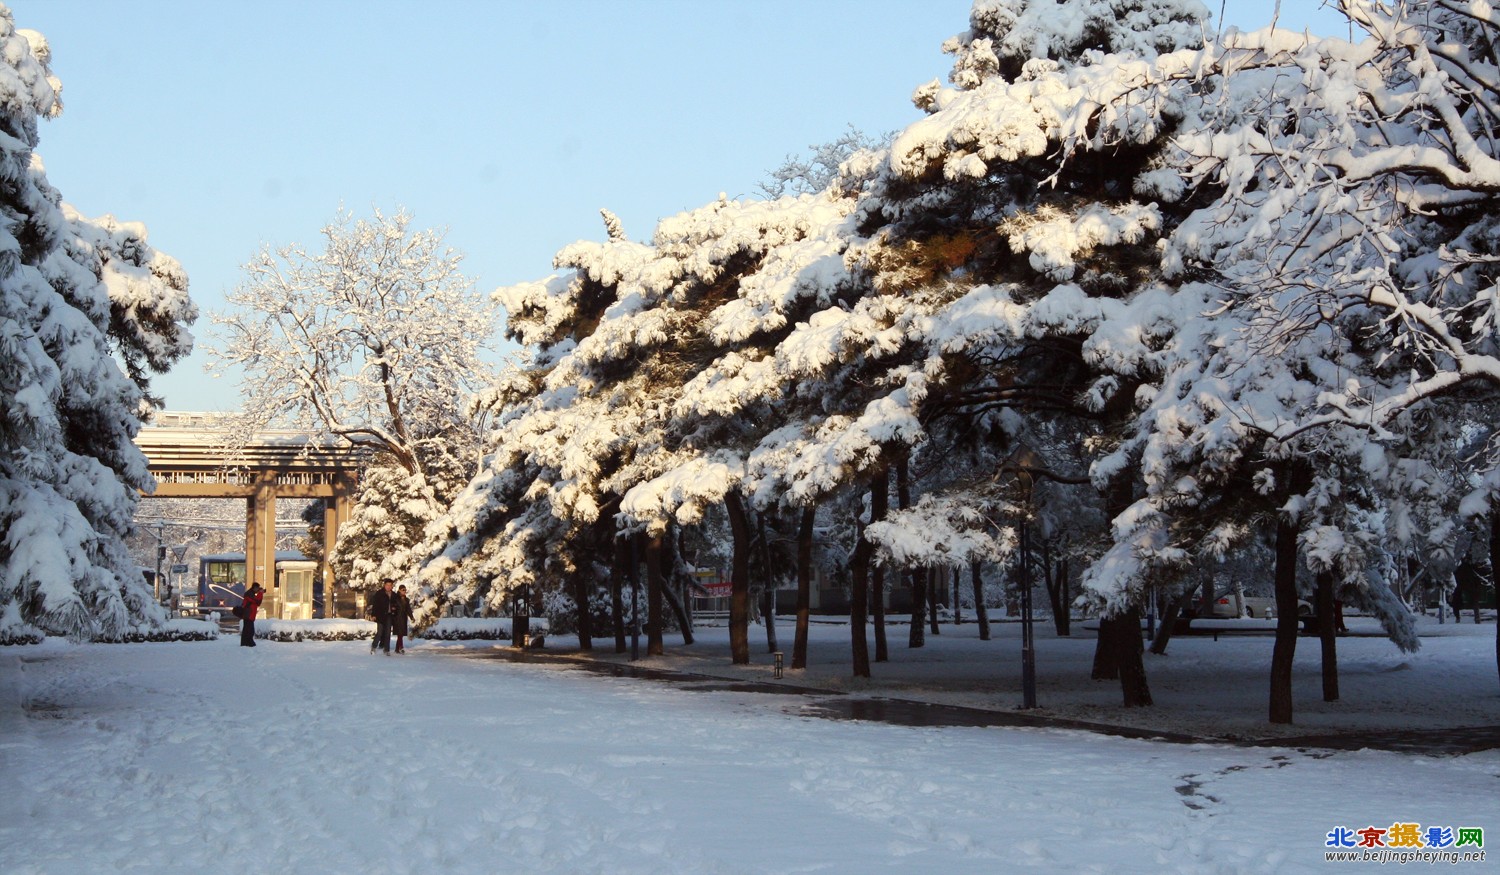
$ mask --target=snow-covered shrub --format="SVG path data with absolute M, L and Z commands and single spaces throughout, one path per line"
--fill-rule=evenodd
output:
M 512 640 L 512 618 L 498 618 L 442 618 L 421 633 L 420 637 L 427 640 L 457 641 L 462 640 Z M 547 618 L 532 617 L 529 624 L 530 640 L 535 643 L 542 641 L 551 629 Z
M 374 623 L 366 620 L 348 619 L 290 620 L 263 619 L 256 622 L 256 638 L 284 642 L 317 641 L 350 641 L 373 638 L 376 627 Z
M 219 639 L 220 631 L 218 623 L 195 619 L 173 619 L 160 625 L 136 624 L 116 635 L 111 636 L 97 635 L 93 640 L 98 643 L 130 643 L 196 641 L 210 641 Z

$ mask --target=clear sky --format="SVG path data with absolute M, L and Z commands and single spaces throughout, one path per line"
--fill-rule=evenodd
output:
M 182 261 L 203 316 L 193 330 L 201 348 L 210 337 L 209 312 L 225 308 L 223 293 L 240 282 L 239 268 L 264 244 L 309 243 L 342 203 L 358 215 L 405 206 L 419 227 L 444 227 L 480 291 L 549 275 L 553 253 L 577 239 L 603 239 L 600 207 L 618 213 L 632 239 L 649 239 L 658 219 L 728 196 L 755 196 L 770 169 L 853 126 L 872 135 L 897 130 L 920 117 L 908 99 L 914 88 L 949 72 L 941 42 L 966 28 L 970 0 L 406 0 L 240 0 L 13 0 L 15 23 L 46 35 L 63 89 L 64 113 L 43 125 L 39 150 L 52 183 L 80 212 L 146 223 L 154 246 Z M 239 407 L 234 379 L 212 379 L 201 350 L 154 383 L 173 410 L 230 410 Z M 1269 24 L 1276 0 L 1213 0 L 1214 17 L 1247 29 Z M 1280 24 L 1330 34 L 1340 19 L 1311 0 L 1283 0 Z

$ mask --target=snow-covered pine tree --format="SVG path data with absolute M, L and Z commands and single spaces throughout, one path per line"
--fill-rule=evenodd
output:
M 16 29 L 10 10 L 0 6 L 0 47 L 6 75 L 0 78 L 0 122 L 7 134 L 0 143 L 0 202 L 7 216 L 0 238 L 0 435 L 0 642 L 36 640 L 42 633 L 116 639 L 133 626 L 158 623 L 165 618 L 124 546 L 140 491 L 151 487 L 146 458 L 131 442 L 147 409 L 143 392 L 149 371 L 161 371 L 191 348 L 186 327 L 196 316 L 180 266 L 148 245 L 142 225 L 83 219 L 62 204 L 59 193 L 48 184 L 37 150 L 39 120 L 60 113 L 59 83 L 49 70 L 50 50 L 40 34 Z

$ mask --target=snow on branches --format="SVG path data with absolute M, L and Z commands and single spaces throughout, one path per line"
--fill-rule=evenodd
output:
M 492 392 L 503 404 L 486 466 L 448 518 L 450 537 L 428 544 L 434 555 L 539 579 L 547 541 L 614 515 L 620 530 L 697 524 L 710 504 L 737 495 L 759 510 L 807 508 L 866 489 L 869 474 L 908 454 L 929 460 L 918 503 L 867 530 L 892 563 L 1001 555 L 1006 545 L 972 514 L 1017 479 L 1005 462 L 1020 446 L 1035 447 L 1059 486 L 1051 502 L 1085 502 L 1110 520 L 1081 539 L 1089 598 L 1107 611 L 1122 610 L 1174 575 L 1243 548 L 1278 521 L 1301 527 L 1302 563 L 1384 611 L 1387 553 L 1454 536 L 1430 483 L 1410 471 L 1450 470 L 1448 483 L 1492 482 L 1493 465 L 1439 448 L 1466 422 L 1492 418 L 1500 380 L 1500 261 L 1495 204 L 1500 164 L 1490 133 L 1500 120 L 1494 16 L 1486 5 L 1434 0 L 1402 5 L 1348 0 L 1342 6 L 1368 36 L 1357 43 L 1274 30 L 1212 34 L 1198 0 L 977 0 L 968 30 L 943 47 L 955 57 L 950 89 L 933 82 L 917 93 L 926 114 L 880 149 L 855 153 L 829 188 L 795 197 L 717 202 L 662 221 L 648 245 L 617 234 L 562 249 L 552 278 L 499 291 L 513 337 L 533 347 L 531 361 Z M 1471 512 L 1489 503 L 1488 491 L 1461 504 Z
M 49 71 L 50 49 L 38 33 L 15 29 L 10 11 L 0 6 L 0 110 L 6 135 L 0 138 L 0 201 L 8 218 L 0 232 L 0 417 L 0 642 L 36 639 L 41 632 L 79 637 L 118 638 L 128 627 L 158 623 L 166 619 L 124 546 L 140 491 L 153 486 L 145 458 L 132 441 L 148 408 L 146 370 L 162 371 L 191 348 L 187 326 L 196 315 L 180 265 L 151 248 L 141 224 L 85 219 L 66 205 L 48 182 L 38 153 L 38 119 L 60 113 L 59 84 Z

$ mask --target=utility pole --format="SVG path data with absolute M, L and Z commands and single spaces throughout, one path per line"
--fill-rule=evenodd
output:
M 158 523 L 156 537 L 157 543 L 155 574 L 153 581 L 154 598 L 159 606 L 161 599 L 161 580 L 163 569 L 163 565 L 167 550 L 164 541 L 164 523 Z

